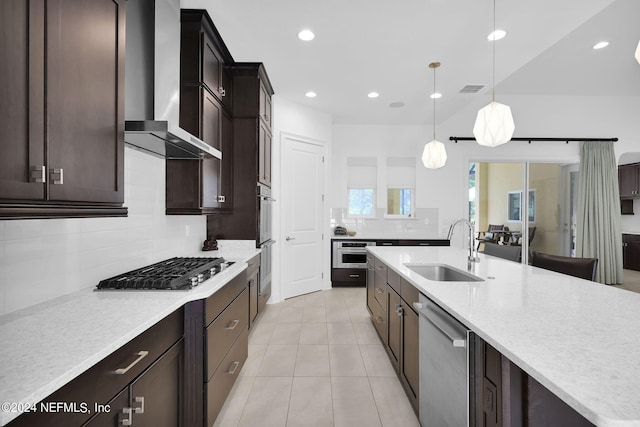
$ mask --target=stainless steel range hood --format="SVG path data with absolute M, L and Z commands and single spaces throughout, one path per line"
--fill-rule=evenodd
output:
M 166 158 L 189 159 L 204 157 L 222 158 L 222 153 L 183 129 L 179 127 L 180 67 L 180 0 L 128 0 L 127 5 L 125 80 L 125 142 L 134 147 Z

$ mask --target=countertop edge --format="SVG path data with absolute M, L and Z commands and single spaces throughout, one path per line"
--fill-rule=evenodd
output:
M 175 311 L 190 302 L 206 298 L 214 294 L 239 274 L 248 269 L 247 261 L 260 253 L 260 249 L 256 248 L 252 250 L 234 250 L 235 256 L 227 256 L 223 254 L 228 260 L 232 260 L 236 263 L 200 285 L 196 288 L 188 291 L 134 291 L 138 294 L 145 294 L 149 292 L 156 292 L 157 295 L 170 293 L 181 296 L 170 302 L 163 304 L 162 308 L 136 327 L 127 331 L 112 342 L 104 344 L 101 349 L 80 361 L 74 362 L 71 368 L 49 380 L 43 385 L 27 395 L 2 396 L 2 402 L 36 404 L 75 379 L 116 350 L 144 332 Z M 91 298 L 87 293 L 96 294 L 126 295 L 132 291 L 104 291 L 96 292 L 91 287 L 65 296 L 72 298 Z M 4 426 L 25 412 L 7 412 L 0 410 L 0 426 Z M 16 316 L 16 313 L 10 313 L 2 317 Z M 67 321 L 72 322 L 80 320 L 71 318 Z M 220 254 L 210 253 L 212 257 Z M 26 309 L 33 310 L 33 306 Z M 29 375 L 36 375 L 34 372 Z

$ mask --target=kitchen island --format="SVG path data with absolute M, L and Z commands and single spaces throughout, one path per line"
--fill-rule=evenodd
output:
M 247 261 L 258 254 L 260 250 L 248 245 L 230 246 L 228 249 L 210 252 L 199 252 L 186 255 L 220 257 L 236 263 L 191 290 L 179 291 L 155 290 L 127 291 L 94 291 L 93 287 L 29 307 L 0 317 L 0 399 L 8 405 L 0 410 L 0 425 L 6 424 L 54 392 L 67 384 L 120 348 L 190 302 L 205 299 L 215 294 L 247 269 Z
M 608 286 L 480 254 L 480 262 L 472 264 L 471 273 L 484 280 L 477 282 L 441 282 L 428 280 L 406 267 L 408 263 L 429 263 L 446 264 L 467 272 L 467 251 L 448 247 L 415 248 L 411 247 L 369 247 L 368 251 L 479 336 L 527 374 L 541 384 L 589 421 L 597 426 L 640 426 L 640 342 L 634 338 L 640 328 L 640 295 Z

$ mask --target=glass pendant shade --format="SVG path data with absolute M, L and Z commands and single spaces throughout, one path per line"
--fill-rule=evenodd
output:
M 425 167 L 431 169 L 437 169 L 442 167 L 446 164 L 447 158 L 446 150 L 444 144 L 435 139 L 425 145 L 422 156 L 422 161 Z
M 640 64 L 640 42 L 639 42 L 635 52 L 635 57 L 636 61 Z
M 511 140 L 515 129 L 515 126 L 510 107 L 494 101 L 479 110 L 473 130 L 474 137 L 479 144 L 484 146 L 493 147 L 506 143 Z

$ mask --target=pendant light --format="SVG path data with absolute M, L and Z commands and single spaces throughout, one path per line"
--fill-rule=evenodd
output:
M 437 169 L 442 167 L 446 164 L 447 158 L 446 150 L 444 144 L 436 140 L 436 96 L 434 96 L 436 93 L 436 69 L 441 65 L 440 62 L 433 62 L 429 64 L 429 68 L 433 69 L 434 83 L 434 95 L 432 95 L 433 100 L 433 140 L 425 145 L 422 156 L 422 160 L 425 167 L 431 169 Z
M 513 135 L 515 128 L 514 122 L 510 107 L 495 101 L 495 45 L 496 41 L 494 39 L 493 44 L 493 79 L 492 102 L 478 111 L 476 121 L 473 130 L 474 136 L 479 145 L 494 147 L 509 142 Z M 495 34 L 496 26 L 495 21 L 496 9 L 494 0 L 493 5 L 493 27 Z
M 639 42 L 635 52 L 635 57 L 636 61 L 640 64 L 640 40 Z

